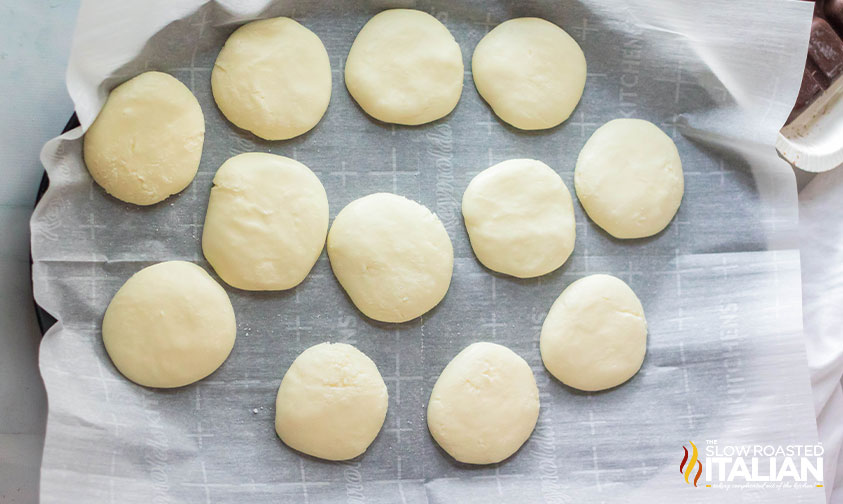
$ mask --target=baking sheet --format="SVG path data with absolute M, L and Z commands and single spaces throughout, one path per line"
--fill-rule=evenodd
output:
M 144 70 L 167 70 L 196 93 L 206 118 L 206 141 L 198 176 L 186 191 L 150 208 L 128 205 L 111 198 L 92 182 L 81 161 L 81 127 L 47 143 L 41 157 L 52 181 L 32 220 L 34 294 L 39 303 L 59 319 L 41 345 L 41 369 L 50 399 L 41 488 L 42 502 L 207 503 L 247 498 L 252 502 L 676 502 L 824 502 L 823 489 L 719 490 L 689 487 L 677 472 L 687 440 L 718 439 L 721 443 L 814 444 L 817 438 L 801 329 L 799 257 L 795 250 L 796 192 L 792 173 L 772 146 L 798 89 L 810 22 L 810 3 L 781 1 L 588 0 L 563 2 L 217 2 L 83 2 L 68 71 L 68 85 L 84 128 L 90 124 L 111 87 Z M 328 191 L 332 217 L 351 200 L 376 191 L 392 191 L 420 201 L 439 214 L 455 246 L 455 270 L 450 292 L 439 306 L 418 320 L 394 326 L 362 318 L 336 283 L 324 253 L 305 282 L 291 291 L 258 294 L 227 288 L 238 318 L 238 339 L 230 359 L 209 379 L 174 391 L 147 390 L 123 379 L 109 361 L 100 340 L 100 320 L 111 297 L 132 273 L 161 260 L 189 259 L 209 268 L 201 253 L 201 230 L 213 173 L 226 158 L 246 151 L 265 151 L 297 158 L 316 172 Z M 615 117 L 640 117 L 658 123 L 677 143 L 685 167 L 686 195 L 675 221 L 659 236 L 637 241 L 615 241 L 588 220 L 577 203 L 577 249 L 562 269 L 538 279 L 521 280 L 490 273 L 474 259 L 460 216 L 459 200 L 472 176 L 489 165 L 512 157 L 534 157 L 556 169 L 571 190 L 576 154 L 596 127 Z M 511 17 L 536 15 L 560 24 L 583 46 L 590 69 L 584 97 L 571 119 L 553 130 L 525 134 L 497 120 L 477 94 L 467 71 L 462 101 L 448 118 L 420 127 L 391 126 L 370 119 L 353 103 L 342 82 L 343 59 L 362 24 L 380 9 L 397 6 L 420 8 L 442 19 L 460 43 L 468 71 L 472 49 L 489 28 Z M 319 35 L 327 47 L 333 68 L 333 96 L 326 116 L 313 131 L 287 142 L 265 142 L 225 122 L 210 95 L 210 68 L 225 38 L 245 19 L 291 15 Z M 477 468 L 455 463 L 434 444 L 426 429 L 424 405 L 437 374 L 461 348 L 480 339 L 505 344 L 525 358 L 535 371 L 542 402 L 537 430 L 517 454 L 500 464 Z M 354 343 L 377 363 L 390 391 L 389 412 L 382 432 L 363 457 L 344 463 L 322 462 L 287 449 L 274 434 L 274 394 L 285 370 L 300 351 L 325 340 Z M 546 311 L 564 287 L 585 274 L 609 272 L 626 280 L 642 299 L 650 327 L 647 358 L 640 373 L 623 387 L 596 394 L 577 393 L 552 379 L 541 366 L 537 337 Z

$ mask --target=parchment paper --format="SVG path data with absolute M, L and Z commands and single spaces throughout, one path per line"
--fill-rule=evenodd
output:
M 817 439 L 801 330 L 799 257 L 795 250 L 796 190 L 791 169 L 776 156 L 773 144 L 798 90 L 810 21 L 810 3 L 760 0 L 689 2 L 685 0 L 571 0 L 563 2 L 278 2 L 83 2 L 72 52 L 67 83 L 84 128 L 92 122 L 110 88 L 145 69 L 168 71 L 189 86 L 201 103 L 208 128 L 199 174 L 186 191 L 148 209 L 112 199 L 92 182 L 81 160 L 81 127 L 46 144 L 42 157 L 52 183 L 31 220 L 35 299 L 59 319 L 41 343 L 41 369 L 50 399 L 40 498 L 48 503 L 336 502 L 365 503 L 610 502 L 824 502 L 823 489 L 722 491 L 688 486 L 677 471 L 687 440 L 718 439 L 721 443 L 812 444 Z M 267 151 L 296 158 L 315 170 L 328 191 L 332 217 L 348 202 L 371 192 L 390 191 L 418 200 L 439 214 L 453 240 L 456 259 L 452 287 L 441 305 L 420 319 L 401 325 L 378 324 L 360 315 L 335 281 L 324 253 L 303 285 L 286 292 L 254 293 L 227 288 L 238 318 L 238 338 L 230 359 L 207 380 L 176 390 L 148 390 L 126 381 L 112 366 L 101 343 L 99 322 L 111 297 L 129 276 L 148 264 L 171 259 L 193 260 L 210 269 L 201 254 L 201 230 L 213 173 L 226 158 L 245 151 Z M 676 140 L 685 167 L 686 195 L 675 221 L 662 233 L 646 240 L 615 241 L 588 220 L 577 203 L 577 246 L 563 268 L 536 280 L 519 280 L 489 272 L 472 255 L 458 205 L 471 176 L 494 163 L 513 157 L 539 158 L 558 171 L 571 190 L 576 156 L 589 135 L 601 124 L 616 117 L 638 117 L 654 121 Z M 452 115 L 420 127 L 395 127 L 369 119 L 349 97 L 342 80 L 343 60 L 359 28 L 380 9 L 396 6 L 420 8 L 442 19 L 460 43 L 468 71 L 472 49 L 489 28 L 511 17 L 538 15 L 563 26 L 583 47 L 590 67 L 585 96 L 573 116 L 560 127 L 537 133 L 519 132 L 498 121 L 478 95 L 467 70 L 462 98 Z M 225 38 L 245 19 L 292 15 L 324 41 L 333 65 L 333 94 L 328 112 L 316 129 L 294 140 L 268 143 L 230 125 L 219 113 L 210 94 L 209 71 Z M 444 366 L 462 347 L 479 340 L 503 343 L 524 357 L 534 369 L 543 402 L 536 432 L 515 456 L 492 467 L 470 467 L 456 463 L 434 444 L 425 425 L 425 406 L 431 386 Z M 325 340 L 351 342 L 375 360 L 388 385 L 390 402 L 384 429 L 363 457 L 344 463 L 325 462 L 296 453 L 278 441 L 273 427 L 275 393 L 286 368 L 303 349 Z M 542 367 L 537 343 L 544 314 L 566 285 L 597 271 L 615 274 L 629 283 L 642 299 L 650 328 L 647 357 L 641 372 L 625 385 L 602 393 L 579 393 L 552 379 Z

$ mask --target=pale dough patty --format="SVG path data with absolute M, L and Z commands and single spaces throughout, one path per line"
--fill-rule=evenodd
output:
M 294 20 L 284 17 L 279 17 L 251 22 L 237 29 L 226 41 L 215 62 L 211 77 L 214 100 L 227 119 L 237 126 L 268 140 L 285 140 L 301 135 L 314 127 L 326 112 L 331 96 L 331 69 L 327 51 L 318 36 Z
M 559 175 L 544 163 L 530 159 L 513 159 L 493 165 L 473 178 L 463 196 L 462 210 L 471 245 L 479 261 L 492 270 L 521 278 L 537 277 L 558 269 L 573 252 L 576 232 L 573 205 L 570 193 Z
M 362 313 L 373 319 L 385 322 L 404 322 L 415 318 L 434 308 L 444 297 L 450 284 L 454 259 L 451 241 L 441 221 L 423 205 L 398 195 L 387 193 L 375 193 L 353 201 L 339 212 L 330 229 L 327 240 L 327 251 L 334 274 L 353 302 Z
M 464 70 L 460 48 L 448 29 L 434 17 L 422 11 L 407 9 L 394 9 L 381 12 L 368 21 L 358 34 L 348 54 L 345 69 L 345 82 L 350 94 L 366 113 L 381 121 L 405 125 L 419 125 L 444 117 L 454 109 L 461 95 L 464 77 Z
M 307 166 L 292 159 L 267 153 L 245 153 L 233 157 L 224 162 L 215 175 L 202 235 L 203 253 L 220 277 L 231 286 L 247 290 L 282 290 L 294 287 L 304 280 L 320 255 L 324 245 L 328 228 L 329 210 L 326 192 L 318 178 Z
M 579 45 L 563 30 L 551 22 L 538 18 L 516 18 L 502 23 L 490 31 L 476 46 L 472 59 L 472 72 L 476 89 L 502 120 L 517 128 L 525 130 L 537 130 L 551 128 L 565 121 L 572 113 L 582 96 L 586 80 L 586 59 Z
M 538 390 L 532 370 L 525 360 L 506 347 L 494 343 L 480 342 L 467 347 L 454 357 L 441 373 L 432 390 L 427 410 L 427 423 L 432 436 L 443 449 L 458 461 L 473 464 L 488 464 L 500 462 L 515 453 L 531 435 L 539 416 L 539 401 Z
M 303 453 L 328 460 L 347 460 L 362 454 L 377 436 L 384 422 L 388 404 L 388 393 L 385 383 L 374 362 L 353 346 L 341 343 L 322 343 L 309 348 L 298 356 L 284 375 L 277 393 L 275 425 L 277 434 L 285 444 Z
M 638 372 L 646 354 L 647 326 L 642 306 L 637 296 L 627 284 L 614 276 L 598 274 L 585 277 L 569 285 L 552 305 L 542 327 L 540 339 L 541 357 L 548 371 L 567 386 L 586 391 L 598 391 L 614 387 L 625 382 Z
M 672 139 L 651 122 L 637 119 L 616 119 L 600 127 L 588 140 L 579 155 L 575 170 L 575 187 L 578 198 L 590 218 L 599 226 L 614 237 L 624 239 L 642 238 L 657 234 L 669 224 L 679 208 L 684 192 L 684 177 L 679 153 Z
M 111 195 L 123 201 L 139 205 L 153 205 L 186 188 L 197 172 L 202 152 L 205 129 L 203 113 L 197 100 L 186 86 L 170 75 L 159 72 L 145 72 L 112 89 L 104 106 L 85 135 L 83 149 L 85 163 L 93 179 Z
M 230 301 L 224 289 L 201 267 L 185 261 L 169 261 L 146 267 L 132 276 L 117 292 L 107 308 L 102 325 L 102 335 L 106 350 L 117 369 L 131 381 L 148 387 L 169 388 L 184 386 L 197 381 L 211 374 L 226 360 L 234 345 L 236 333 L 235 315 Z

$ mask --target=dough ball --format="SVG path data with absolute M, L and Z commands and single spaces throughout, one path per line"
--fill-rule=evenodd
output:
M 628 239 L 652 236 L 663 230 L 670 222 L 679 208 L 684 192 L 684 182 L 682 166 L 678 151 L 673 141 L 655 125 L 645 120 L 633 119 L 618 119 L 609 122 L 598 129 L 585 144 L 578 158 L 575 171 L 575 187 L 577 195 L 586 212 L 595 223 L 616 238 Z
M 406 125 L 419 125 L 444 117 L 454 109 L 462 93 L 464 70 L 460 47 L 446 27 L 434 17 L 422 11 L 407 9 L 394 9 L 381 12 L 368 21 L 358 34 L 348 54 L 345 69 L 345 82 L 350 94 L 366 113 L 381 121 Z
M 647 326 L 642 306 L 637 296 L 627 284 L 614 276 L 598 274 L 585 277 L 569 285 L 553 304 L 543 324 L 540 339 L 540 350 L 544 364 L 550 373 L 568 386 L 585 391 L 598 391 L 614 387 L 625 382 L 638 372 L 643 362 L 646 350 Z
M 537 277 L 555 270 L 565 262 L 573 251 L 576 232 L 573 205 L 569 191 L 557 173 L 540 161 L 529 159 L 513 159 L 496 164 L 474 177 L 463 195 L 462 210 L 471 244 L 478 260 L 491 270 L 521 278 Z
M 539 411 L 538 389 L 531 369 L 525 360 L 506 347 L 488 342 L 480 342 L 468 346 L 455 356 L 442 372 L 432 390 L 427 411 L 427 423 L 432 436 L 441 447 L 458 461 L 473 464 L 488 464 L 500 462 L 515 453 L 530 436 L 537 422 Z
M 376 193 L 351 202 L 336 217 L 328 235 L 327 250 L 333 272 L 357 308 L 370 318 L 385 322 L 403 322 L 416 318 L 430 310 L 442 300 L 449 287 L 453 269 L 453 248 L 449 237 L 441 221 L 423 205 L 394 194 Z
M 292 159 L 267 153 L 244 153 L 231 158 L 224 162 L 215 175 L 202 235 L 203 253 L 220 277 L 231 286 L 247 290 L 282 290 L 294 287 L 303 281 L 319 257 L 324 245 L 328 228 L 328 202 L 325 190 L 318 178 L 308 167 Z
M 586 60 L 581 48 L 566 32 L 551 22 L 538 18 L 516 18 L 502 23 L 490 31 L 476 46 L 472 59 L 472 73 L 477 90 L 502 120 L 517 128 L 525 130 L 539 130 L 554 127 L 566 120 L 580 101 L 586 81 Z
M 284 375 L 277 394 L 275 428 L 282 441 L 292 448 L 309 455 L 329 460 L 347 460 L 364 453 L 377 436 L 384 422 L 388 404 L 388 394 L 386 386 L 374 362 L 353 346 L 341 343 L 322 343 L 309 348 L 298 356 Z
M 202 152 L 205 131 L 204 118 L 200 105 L 188 88 L 172 76 L 159 72 L 145 72 L 112 89 L 105 104 L 84 137 L 84 160 L 93 179 L 111 195 L 123 201 L 139 205 L 153 205 L 186 188 L 197 172 Z
M 132 276 L 117 292 L 107 308 L 102 325 L 102 334 L 105 348 L 117 369 L 130 380 L 144 386 L 162 388 L 180 387 L 197 381 L 211 374 L 226 360 L 234 345 L 236 333 L 235 315 L 230 301 L 224 289 L 201 267 L 185 261 L 167 261 L 147 267 Z
M 267 140 L 285 140 L 301 135 L 314 127 L 326 112 L 330 100 L 332 76 L 328 53 L 318 36 L 294 20 L 284 17 L 280 17 L 251 22 L 235 30 L 225 43 L 216 60 L 211 77 L 212 92 L 218 107 L 228 120 L 237 126 Z

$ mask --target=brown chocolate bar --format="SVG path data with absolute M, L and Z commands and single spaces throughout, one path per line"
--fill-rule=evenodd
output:
M 828 22 L 820 18 L 813 18 L 811 33 L 808 52 L 809 57 L 825 75 L 829 81 L 833 81 L 837 77 L 843 72 L 843 41 L 829 24 Z
M 811 103 L 826 89 L 818 79 L 810 67 L 816 68 L 809 58 L 804 71 L 802 84 L 794 108 L 794 112 L 803 110 Z M 792 115 L 791 119 L 796 116 Z
M 843 0 L 828 0 L 825 4 L 823 12 L 829 22 L 835 25 L 836 29 L 843 31 Z
M 812 25 L 807 59 L 801 88 L 795 105 L 787 122 L 789 123 L 793 120 L 817 99 L 843 72 L 843 0 L 816 0 L 814 12 L 815 16 Z

